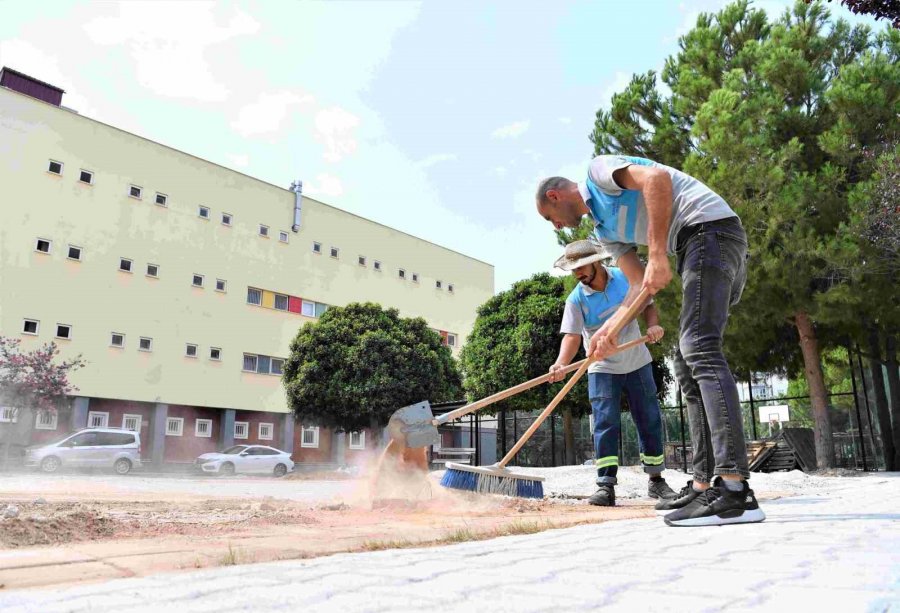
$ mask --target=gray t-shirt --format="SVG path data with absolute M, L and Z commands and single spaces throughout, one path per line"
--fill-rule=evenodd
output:
M 614 263 L 637 244 L 647 245 L 648 218 L 646 205 L 641 190 L 626 190 L 619 187 L 613 179 L 613 172 L 630 165 L 652 166 L 665 170 L 671 176 L 673 193 L 672 213 L 667 240 L 667 250 L 670 255 L 675 253 L 677 235 L 681 229 L 695 224 L 737 216 L 721 196 L 697 179 L 678 170 L 645 158 L 626 156 L 602 155 L 594 158 L 590 164 L 587 182 L 578 185 L 595 222 L 595 234 Z
M 566 302 L 560 332 L 566 334 L 578 334 L 582 335 L 585 352 L 589 350 L 590 338 L 618 308 L 627 290 L 627 280 L 618 268 L 608 268 L 609 280 L 605 291 L 601 292 L 579 283 Z M 589 373 L 627 374 L 635 371 L 651 362 L 652 356 L 644 343 L 592 364 L 588 369 Z M 641 333 L 637 320 L 633 320 L 621 330 L 618 336 L 618 343 L 620 344 L 639 338 Z

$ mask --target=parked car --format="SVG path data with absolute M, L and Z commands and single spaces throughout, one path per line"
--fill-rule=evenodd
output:
M 56 442 L 31 446 L 26 448 L 24 462 L 26 467 L 38 468 L 44 472 L 53 473 L 63 467 L 88 467 L 111 468 L 118 474 L 125 475 L 135 467 L 139 467 L 141 450 L 140 433 L 116 428 L 88 428 L 68 435 Z
M 289 453 L 268 446 L 258 445 L 236 445 L 221 452 L 201 454 L 195 461 L 195 466 L 204 473 L 225 475 L 242 474 L 271 474 L 277 477 L 283 476 L 295 467 Z

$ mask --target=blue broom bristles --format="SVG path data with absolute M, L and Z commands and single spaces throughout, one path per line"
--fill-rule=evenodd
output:
M 507 495 L 525 498 L 533 498 L 540 499 L 544 497 L 542 481 L 518 477 L 489 475 L 451 468 L 446 470 L 441 480 L 440 485 L 448 488 L 483 493 L 490 493 Z

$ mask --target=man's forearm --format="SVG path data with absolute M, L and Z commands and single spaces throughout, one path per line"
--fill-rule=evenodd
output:
M 556 363 L 562 366 L 568 365 L 577 353 L 581 343 L 581 337 L 578 335 L 570 334 L 566 334 L 561 342 L 559 354 Z
M 649 257 L 654 258 L 660 257 L 667 258 L 667 251 L 668 235 L 672 211 L 673 192 L 671 178 L 667 172 L 660 172 L 647 178 L 642 190 L 648 216 L 648 232 L 647 236 Z
M 659 325 L 659 314 L 655 304 L 651 303 L 645 309 L 643 313 L 643 318 L 647 328 Z

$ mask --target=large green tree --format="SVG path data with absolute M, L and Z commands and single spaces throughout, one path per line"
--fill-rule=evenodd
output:
M 391 414 L 399 408 L 425 400 L 433 402 L 456 400 L 462 395 L 460 376 L 456 362 L 438 334 L 429 328 L 422 318 L 402 318 L 396 309 L 386 309 L 374 303 L 355 304 L 331 308 L 316 322 L 304 325 L 291 343 L 290 355 L 285 364 L 283 380 L 289 404 L 297 420 L 348 431 L 385 425 Z

